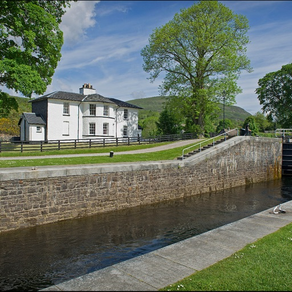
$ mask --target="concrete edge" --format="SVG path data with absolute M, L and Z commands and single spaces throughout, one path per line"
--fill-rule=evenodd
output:
M 286 225 L 292 222 L 292 200 L 281 204 L 284 210 L 288 211 L 284 214 L 272 214 L 272 208 L 244 218 L 198 235 L 164 247 L 154 251 L 82 276 L 43 289 L 40 291 L 154 291 L 163 288 L 210 266 L 236 253 L 249 244 L 251 244 L 271 233 L 275 232 Z

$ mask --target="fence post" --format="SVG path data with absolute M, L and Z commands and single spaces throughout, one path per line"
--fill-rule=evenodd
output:
M 116 138 L 116 146 L 118 146 L 118 138 Z
M 91 139 L 89 139 L 89 148 L 91 148 Z
M 60 150 L 60 140 L 58 140 L 58 150 Z
M 103 147 L 105 147 L 105 138 L 103 138 Z
M 21 142 L 21 154 L 23 151 L 23 142 Z
M 130 145 L 130 138 L 128 136 L 128 145 Z
M 74 142 L 74 146 L 76 150 L 77 144 L 77 142 L 75 138 Z
M 42 150 L 43 146 L 42 148 L 43 144 L 43 143 L 44 142 L 40 141 L 40 150 L 42 153 L 43 149 Z

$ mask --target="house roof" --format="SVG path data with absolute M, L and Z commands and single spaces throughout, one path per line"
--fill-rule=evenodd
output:
M 18 125 L 20 124 L 22 119 L 25 118 L 28 123 L 29 124 L 46 125 L 46 123 L 41 116 L 41 115 L 33 113 L 23 113 L 22 116 L 19 121 Z
M 138 109 L 142 109 L 142 108 L 132 104 L 113 98 L 108 98 L 98 94 L 93 94 L 85 95 L 77 93 L 68 92 L 60 91 L 56 91 L 37 98 L 31 101 L 33 104 L 33 102 L 37 102 L 43 100 L 52 99 L 67 100 L 83 102 L 98 102 L 115 104 L 120 107 L 134 108 Z
M 84 97 L 85 96 L 77 93 L 76 93 L 60 91 L 56 91 L 51 93 L 50 93 L 43 96 L 37 98 L 33 100 L 30 101 L 33 102 L 34 102 L 42 100 L 51 99 L 71 100 L 74 101 L 82 101 L 82 100 Z
M 114 104 L 114 102 L 110 100 L 110 99 L 98 94 L 89 94 L 91 95 L 87 95 L 84 97 L 83 95 L 83 101 L 86 102 L 97 102 L 110 103 Z
M 142 108 L 137 106 L 123 101 L 113 98 L 108 98 L 116 104 L 121 107 L 125 107 L 132 108 L 142 109 Z

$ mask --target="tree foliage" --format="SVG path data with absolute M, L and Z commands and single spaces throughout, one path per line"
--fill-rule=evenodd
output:
M 178 134 L 180 133 L 182 129 L 181 120 L 177 119 L 175 115 L 172 113 L 170 109 L 166 107 L 160 114 L 158 122 L 157 121 L 158 134 L 168 135 L 173 134 Z
M 274 123 L 270 122 L 265 115 L 260 112 L 256 112 L 258 113 L 254 114 L 255 121 L 260 132 L 270 131 L 275 129 L 275 127 Z
M 16 123 L 12 120 L 8 118 L 4 117 L 2 118 L 0 118 L 0 134 L 12 135 L 19 135 L 19 128 L 17 123 Z
M 241 90 L 236 83 L 242 69 L 251 70 L 246 53 L 246 46 L 249 41 L 246 35 L 249 27 L 247 18 L 241 15 L 234 14 L 229 8 L 216 1 L 201 1 L 175 15 L 173 19 L 163 26 L 154 30 L 149 39 L 149 44 L 142 49 L 141 54 L 144 60 L 143 69 L 150 74 L 149 79 L 153 82 L 163 71 L 165 75 L 164 80 L 160 88 L 163 95 L 169 95 L 168 99 L 180 114 L 186 118 L 186 124 L 204 133 L 206 117 L 216 110 L 218 100 L 222 99 L 222 92 L 225 91 L 226 103 L 231 104 L 235 102 L 235 97 Z
M 10 97 L 7 93 L 3 92 L 0 91 L 0 118 L 7 118 L 11 110 L 19 111 L 18 110 L 18 104 L 15 98 L 14 97 Z
M 229 119 L 225 119 L 224 121 L 222 120 L 220 120 L 218 125 L 216 129 L 217 134 L 218 133 L 225 129 L 226 131 L 226 129 L 230 129 L 234 128 L 234 126 L 233 122 Z
M 263 112 L 267 114 L 268 119 L 284 127 L 288 128 L 292 127 L 292 64 L 288 64 L 283 66 L 280 70 L 266 74 L 263 78 L 258 81 L 259 86 L 256 90 Z
M 144 119 L 138 123 L 141 123 L 141 127 L 143 128 L 142 132 L 142 136 L 145 138 L 148 138 L 152 136 L 156 136 L 157 134 L 157 122 L 159 118 L 159 114 L 151 116 L 149 116 Z
M 243 128 L 245 129 L 247 124 L 249 125 L 249 129 L 251 130 L 251 135 L 255 136 L 256 135 L 257 135 L 259 131 L 258 128 L 255 117 L 254 116 L 250 116 L 246 118 L 243 124 Z
M 62 16 L 65 12 L 65 8 L 70 5 L 68 0 L 56 0 L 52 1 L 38 0 L 18 0 L 14 1 L 8 0 L 1 0 L 0 5 L 0 84 L 21 93 L 25 96 L 31 97 L 32 93 L 41 94 L 45 92 L 47 86 L 51 83 L 54 72 L 61 57 L 61 49 L 63 42 L 63 36 L 62 32 L 59 28 Z

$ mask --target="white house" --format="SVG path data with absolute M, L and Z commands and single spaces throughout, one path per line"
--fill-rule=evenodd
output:
M 132 104 L 112 98 L 108 98 L 97 94 L 95 89 L 89 84 L 84 84 L 80 89 L 80 93 L 57 91 L 32 100 L 32 113 L 23 113 L 19 121 L 20 131 L 20 141 L 39 141 L 60 140 L 106 138 L 135 137 L 142 134 L 138 128 L 138 110 L 141 108 Z

